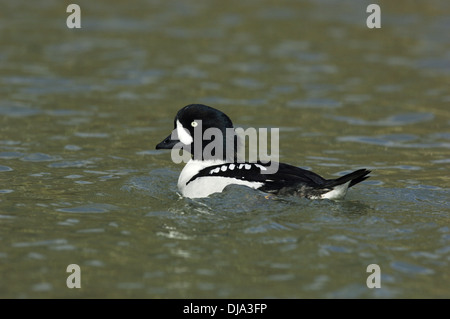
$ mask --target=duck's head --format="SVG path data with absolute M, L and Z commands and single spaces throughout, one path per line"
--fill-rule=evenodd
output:
M 202 160 L 211 159 L 231 159 L 235 157 L 237 148 L 237 138 L 235 134 L 232 122 L 226 114 L 218 110 L 208 106 L 200 104 L 190 104 L 179 110 L 174 119 L 174 128 L 171 134 L 158 144 L 156 145 L 156 149 L 163 149 L 182 148 L 190 152 L 194 159 Z

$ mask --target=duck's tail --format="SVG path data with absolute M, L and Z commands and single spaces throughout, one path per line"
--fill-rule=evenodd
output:
M 369 178 L 367 175 L 372 171 L 365 169 L 360 169 L 345 175 L 336 179 L 330 179 L 325 182 L 325 187 L 332 190 L 325 193 L 321 195 L 321 198 L 335 199 L 339 199 L 344 198 L 346 194 L 348 189 L 349 188 Z
M 337 185 L 344 184 L 349 181 L 350 181 L 349 188 L 369 178 L 368 174 L 372 172 L 371 171 L 366 169 L 360 169 L 345 175 L 341 177 L 334 180 L 332 181 Z

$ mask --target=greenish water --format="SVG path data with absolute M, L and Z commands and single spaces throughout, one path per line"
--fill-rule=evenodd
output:
M 449 185 L 450 141 L 450 4 L 444 1 L 408 2 L 379 1 L 382 12 L 382 29 L 366 28 L 368 1 L 212 1 L 163 1 L 105 2 L 80 1 L 82 29 L 71 30 L 66 27 L 68 1 L 37 1 L 1 1 L 0 31 L 0 297 L 7 298 L 389 298 L 450 298 L 450 222 Z M 294 198 L 265 198 L 263 194 L 239 186 L 202 200 L 183 199 L 177 193 L 176 182 L 182 167 L 173 163 L 168 152 L 153 149 L 171 131 L 175 112 L 188 103 L 204 103 L 225 111 L 239 127 L 279 127 L 281 161 L 311 169 L 328 178 L 365 166 L 373 171 L 369 180 L 351 189 L 344 201 L 312 201 Z M 81 289 L 68 289 L 66 284 L 68 264 L 81 266 Z M 368 289 L 366 282 L 369 264 L 381 266 L 381 288 Z

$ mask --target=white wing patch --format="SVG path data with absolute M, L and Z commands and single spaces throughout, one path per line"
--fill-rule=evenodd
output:
M 215 168 L 210 170 L 209 173 L 210 175 L 214 174 L 218 174 L 220 172 L 225 172 L 228 170 L 233 171 L 236 167 L 239 171 L 241 169 L 250 170 L 252 167 L 252 165 L 259 168 L 261 170 L 267 170 L 267 168 L 262 165 L 258 164 L 251 164 L 245 163 L 237 165 L 232 163 L 233 164 L 226 164 Z
M 217 167 L 217 168 L 210 170 L 210 172 L 208 173 L 212 174 L 216 174 L 220 171 L 220 167 Z
M 267 168 L 262 165 L 258 164 L 256 164 L 254 165 L 262 170 L 267 170 Z
M 236 168 L 239 169 L 244 169 L 249 170 L 253 167 L 251 166 L 253 165 L 266 172 L 267 168 L 259 164 L 244 164 L 246 163 L 242 164 L 238 164 L 240 165 L 238 166 L 234 164 L 226 164 L 219 167 L 217 167 L 209 171 L 209 173 L 210 175 L 219 173 L 220 171 L 225 172 L 228 170 L 232 171 L 233 170 Z

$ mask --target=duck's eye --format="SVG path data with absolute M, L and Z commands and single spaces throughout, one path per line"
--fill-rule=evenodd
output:
M 199 124 L 195 121 L 193 121 L 191 124 L 192 127 L 195 127 Z

